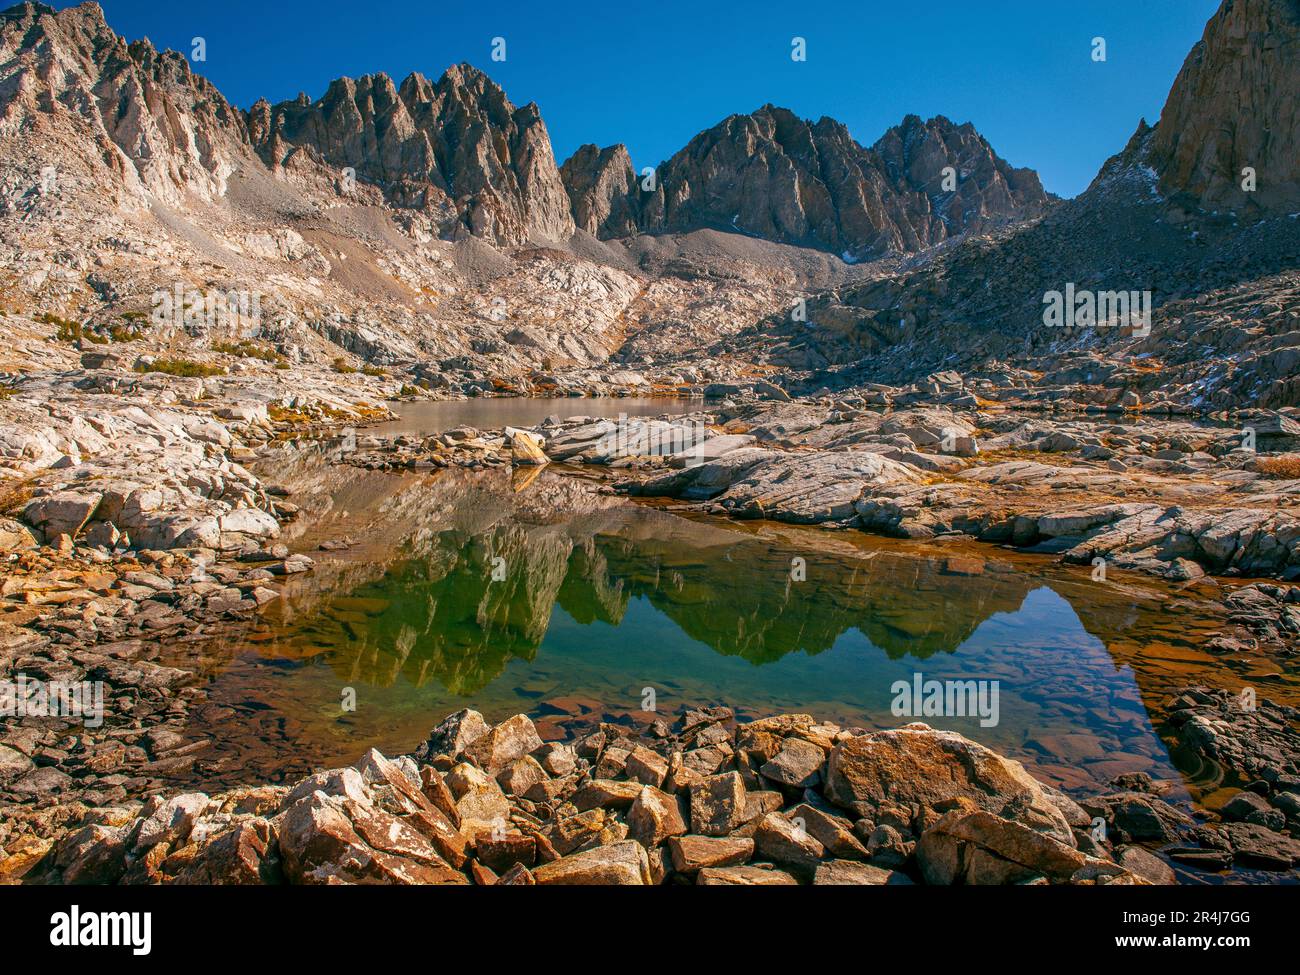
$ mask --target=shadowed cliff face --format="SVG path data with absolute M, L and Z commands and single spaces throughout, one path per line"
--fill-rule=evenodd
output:
M 560 173 L 570 200 L 576 227 L 602 239 L 632 236 L 638 232 L 638 223 L 643 193 L 639 189 L 626 147 L 620 144 L 602 149 L 590 144 L 581 147 L 562 165 Z

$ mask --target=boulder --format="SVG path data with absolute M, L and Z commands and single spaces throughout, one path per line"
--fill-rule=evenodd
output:
M 831 860 L 819 864 L 816 868 L 812 882 L 815 885 L 874 885 L 872 886 L 907 884 L 911 883 L 905 875 L 865 863 L 846 860 Z
M 41 531 L 48 541 L 62 534 L 75 536 L 96 512 L 103 497 L 101 493 L 94 491 L 76 491 L 68 490 L 32 499 L 23 510 L 23 518 L 31 525 Z
M 195 823 L 208 807 L 210 801 L 207 795 L 200 793 L 188 793 L 164 800 L 158 797 L 151 798 L 142 811 L 142 817 L 132 837 L 134 849 L 141 852 L 158 843 L 175 844 L 186 840 Z
M 428 739 L 420 752 L 421 756 L 432 757 L 441 754 L 456 758 L 471 744 L 489 731 L 490 727 L 481 713 L 471 709 L 465 709 L 448 716 L 431 731 Z
M 544 451 L 545 439 L 540 435 L 530 431 L 522 430 L 507 426 L 504 431 L 506 439 L 511 448 L 511 460 L 514 465 L 544 465 L 549 463 L 549 459 Z
M 794 788 L 812 788 L 821 783 L 821 771 L 826 759 L 826 753 L 816 745 L 798 738 L 790 738 L 785 741 L 778 753 L 761 767 L 760 771 L 763 776 L 782 785 Z
M 64 836 L 55 847 L 55 865 L 62 870 L 62 882 L 66 884 L 112 884 L 117 882 L 125 872 L 127 844 L 130 827 L 93 824 Z
M 848 820 L 831 814 L 807 803 L 801 803 L 789 811 L 788 815 L 792 822 L 799 826 L 821 843 L 828 855 L 843 859 L 865 861 L 869 859 L 871 854 L 852 830 L 852 825 Z
M 797 886 L 798 882 L 792 875 L 780 870 L 753 866 L 740 865 L 736 866 L 702 868 L 697 875 L 697 885 L 781 886 Z
M 530 718 L 522 714 L 516 715 L 493 727 L 484 734 L 479 736 L 464 749 L 464 754 L 490 775 L 495 775 L 512 762 L 530 753 L 543 744 Z
M 807 873 L 812 871 L 826 851 L 821 843 L 806 830 L 801 822 L 796 822 L 777 812 L 770 812 L 762 817 L 754 834 L 756 852 L 762 858 L 788 867 L 794 872 Z
M 932 809 L 957 799 L 967 799 L 983 810 L 1007 817 L 1073 846 L 1070 824 L 1044 787 L 1030 776 L 1019 763 L 1003 757 L 957 733 L 933 730 L 918 722 L 901 728 L 852 737 L 834 746 L 827 763 L 826 798 L 859 816 L 870 818 L 881 804 L 914 805 Z
M 916 861 L 926 882 L 930 884 L 951 885 L 1017 884 L 1040 876 L 1055 882 L 1065 882 L 1090 859 L 1078 850 L 1042 833 L 982 810 L 970 812 L 958 809 L 948 813 L 922 834 L 916 848 Z
M 648 849 L 654 849 L 670 837 L 687 833 L 687 826 L 681 812 L 677 798 L 651 786 L 644 786 L 629 810 L 627 820 L 630 838 L 639 842 Z
M 652 883 L 649 862 L 645 848 L 638 842 L 627 840 L 569 855 L 542 865 L 532 871 L 537 885 L 648 885 Z
M 690 815 L 692 832 L 706 836 L 724 836 L 743 823 L 746 806 L 746 791 L 740 773 L 730 772 L 722 774 L 706 776 L 690 789 Z
M 478 767 L 468 763 L 461 763 L 450 770 L 446 777 L 447 785 L 456 799 L 456 809 L 462 836 L 472 838 L 480 832 L 498 832 L 504 829 L 510 813 L 510 802 L 496 781 Z
M 279 819 L 280 849 L 286 878 L 292 883 L 311 884 L 351 883 L 425 884 L 466 883 L 466 877 L 442 863 L 427 840 L 387 815 L 349 799 L 333 797 L 317 792 L 295 803 Z
M 755 847 L 754 839 L 747 837 L 709 837 L 694 835 L 686 835 L 668 839 L 668 847 L 674 869 L 682 873 L 692 873 L 704 868 L 729 866 L 743 863 L 752 857 Z

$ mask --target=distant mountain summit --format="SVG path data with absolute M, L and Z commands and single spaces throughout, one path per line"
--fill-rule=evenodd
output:
M 231 106 L 210 82 L 192 72 L 186 57 L 173 51 L 158 52 L 148 40 L 128 43 L 109 28 L 98 5 L 89 2 L 57 13 L 43 4 L 27 2 L 0 12 L 0 131 L 6 138 L 6 166 L 28 156 L 87 171 L 103 188 L 109 200 L 142 202 L 146 193 L 178 205 L 187 193 L 206 200 L 222 196 L 238 159 L 249 154 L 243 113 Z
M 518 244 L 534 238 L 564 240 L 575 230 L 568 199 L 556 166 L 547 130 L 534 103 L 515 109 L 500 87 L 478 69 L 465 64 L 450 67 L 435 84 L 417 72 L 397 86 L 387 74 L 335 80 L 320 100 L 311 103 L 306 97 L 272 106 L 261 100 L 249 112 L 249 136 L 262 159 L 277 168 L 296 152 L 307 151 L 333 168 L 352 168 L 356 179 L 379 185 L 390 203 L 440 214 L 443 235 L 466 232 L 500 244 Z
M 1287 405 L 1296 401 L 1297 317 L 1293 296 L 1295 269 L 1300 266 L 1300 36 L 1300 0 L 1224 0 L 1180 70 L 1157 126 L 1141 121 L 1127 145 L 1105 162 L 1085 193 L 1050 208 L 1043 217 L 908 263 L 901 272 L 850 283 L 808 302 L 809 326 L 791 321 L 783 310 L 766 323 L 774 363 L 791 368 L 833 370 L 836 382 L 905 380 L 947 368 L 977 368 L 989 363 L 1035 363 L 1048 374 L 1073 356 L 1085 362 L 1082 375 L 1100 375 L 1115 367 L 1094 360 L 1135 355 L 1173 384 L 1175 374 L 1187 400 L 1218 405 Z M 1149 292 L 1156 324 L 1146 337 L 1123 328 L 1047 328 L 1043 316 L 1046 293 L 1069 286 L 1092 292 L 1119 290 Z M 741 333 L 735 344 L 753 351 L 755 336 Z M 889 157 L 888 146 L 896 138 L 889 134 L 873 148 Z M 918 135 L 896 141 L 925 145 Z M 915 179 L 923 184 L 932 162 Z
M 1142 123 L 1078 198 L 1056 201 L 1031 170 L 1010 166 L 972 125 L 909 115 L 867 147 L 835 119 L 806 120 L 776 105 L 722 119 L 650 172 L 635 171 L 626 147 L 584 145 L 559 167 L 537 105 L 515 106 L 486 73 L 456 64 L 435 80 L 414 73 L 399 84 L 385 73 L 335 80 L 322 95 L 237 109 L 179 53 L 117 37 L 93 2 L 61 11 L 29 1 L 0 12 L 0 257 L 7 297 L 28 312 L 91 322 L 150 311 L 155 296 L 178 287 L 262 294 L 263 336 L 286 354 L 331 361 L 342 352 L 380 363 L 426 361 L 425 381 L 462 391 L 513 388 L 519 377 L 556 390 L 567 367 L 673 368 L 707 382 L 749 375 L 747 363 L 773 368 L 811 389 L 916 379 L 933 372 L 1012 361 L 1050 376 L 1065 359 L 1130 353 L 1180 379 L 1184 398 L 1203 403 L 1294 403 L 1297 344 L 1291 280 L 1300 259 L 1300 33 L 1300 0 L 1223 0 L 1174 82 L 1158 125 Z M 1043 295 L 1072 286 L 1083 291 L 1150 294 L 1152 334 L 1043 327 Z
M 852 262 L 893 252 L 915 252 L 959 235 L 1041 215 L 1052 201 L 1033 171 L 1010 167 L 969 124 L 958 126 L 941 116 L 926 122 L 910 115 L 869 150 L 856 142 L 842 123 L 827 117 L 813 123 L 770 104 L 748 115 L 733 115 L 696 137 L 655 171 L 652 188 L 634 178 L 621 145 L 598 153 L 586 146 L 562 170 L 576 213 L 619 212 L 613 226 L 589 222 L 588 229 L 604 236 L 621 236 L 632 219 L 643 233 L 715 228 L 786 243 L 831 250 Z
M 931 243 L 936 243 L 965 231 L 982 231 L 1000 225 L 1041 215 L 1054 198 L 1044 190 L 1038 175 L 1032 169 L 1012 167 L 999 157 L 970 122 L 958 126 L 942 115 L 925 122 L 915 115 L 908 115 L 901 124 L 888 130 L 871 149 L 880 157 L 891 180 L 925 196 L 941 226 L 932 226 Z M 945 169 L 955 169 L 958 182 L 953 190 L 944 189 Z

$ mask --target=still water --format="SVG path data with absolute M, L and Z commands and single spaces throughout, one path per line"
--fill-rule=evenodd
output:
M 1160 732 L 1163 704 L 1172 690 L 1194 683 L 1239 687 L 1248 681 L 1267 697 L 1295 703 L 1297 675 L 1267 659 L 1228 663 L 1200 649 L 1220 623 L 1213 606 L 1144 576 L 1094 583 L 1086 571 L 994 548 L 890 541 L 850 532 L 720 521 L 637 505 L 599 493 L 590 482 L 547 472 L 524 484 L 502 473 L 474 475 L 450 471 L 427 477 L 337 473 L 298 496 L 325 513 L 292 542 L 300 550 L 345 534 L 358 544 L 344 554 L 319 553 L 316 573 L 294 581 L 277 611 L 208 652 L 211 701 L 191 729 L 214 740 L 206 781 L 287 780 L 316 767 L 350 763 L 369 746 L 394 754 L 414 749 L 446 713 L 470 706 L 495 719 L 527 711 L 548 740 L 580 734 L 598 721 L 645 719 L 649 691 L 659 714 L 672 717 L 685 705 L 727 704 L 742 718 L 801 711 L 851 727 L 892 727 L 912 719 L 894 713 L 897 681 L 985 680 L 999 692 L 996 725 L 970 717 L 921 716 L 932 726 L 950 728 L 1024 761 L 1036 775 L 1066 789 L 1093 792 L 1120 773 L 1140 770 L 1176 783 L 1175 795 L 1196 797 L 1202 784 L 1182 779 Z M 354 691 L 356 710 L 341 704 Z
M 429 402 L 395 403 L 389 406 L 400 418 L 367 428 L 367 432 L 380 436 L 431 435 L 461 426 L 469 426 L 479 429 L 494 429 L 506 426 L 532 427 L 552 415 L 564 419 L 575 416 L 584 416 L 617 418 L 621 414 L 631 417 L 686 413 L 703 408 L 705 400 L 659 397 L 595 398 L 483 398 Z

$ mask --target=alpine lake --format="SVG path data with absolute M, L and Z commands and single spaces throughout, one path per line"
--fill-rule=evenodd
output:
M 350 764 L 371 746 L 391 755 L 413 751 L 448 713 L 474 707 L 491 721 L 526 712 L 548 741 L 581 735 L 601 722 L 671 721 L 687 706 L 727 705 L 740 721 L 786 712 L 807 713 L 849 728 L 883 729 L 914 721 L 956 731 L 1022 762 L 1037 777 L 1072 793 L 1096 793 L 1117 775 L 1140 771 L 1175 784 L 1167 798 L 1214 807 L 1236 791 L 1182 767 L 1163 726 L 1166 704 L 1175 690 L 1202 683 L 1300 705 L 1300 679 L 1285 663 L 1259 654 L 1232 661 L 1202 649 L 1222 624 L 1222 610 L 1206 590 L 1121 571 L 1097 582 L 1087 567 L 1059 565 L 1052 557 L 959 540 L 901 541 L 867 534 L 707 516 L 676 502 L 623 499 L 585 471 L 561 466 L 480 472 L 380 473 L 327 462 L 319 453 L 301 449 L 263 472 L 290 486 L 307 516 L 287 527 L 285 542 L 317 559 L 316 571 L 295 577 L 271 611 L 217 639 L 197 638 L 174 647 L 176 661 L 201 672 L 210 698 L 193 716 L 191 731 L 213 742 L 183 783 L 210 789 L 252 781 L 287 782 L 318 768 Z M 428 404 L 391 427 L 391 432 L 434 432 L 467 422 L 533 424 L 550 413 L 665 412 L 665 401 L 516 401 Z M 966 713 L 935 713 L 933 682 L 957 682 Z

